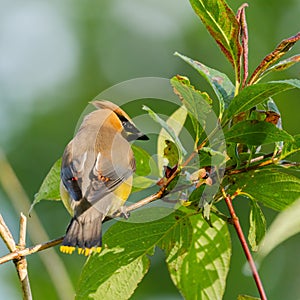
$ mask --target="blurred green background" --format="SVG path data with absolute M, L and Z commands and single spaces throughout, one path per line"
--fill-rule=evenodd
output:
M 177 51 L 227 73 L 232 79 L 232 69 L 191 8 L 188 0 L 141 0 L 39 1 L 35 0 L 21 1 L 0 0 L 1 5 L 0 16 L 0 144 L 31 201 L 46 174 L 56 159 L 60 157 L 66 144 L 72 137 L 78 118 L 88 102 L 103 90 L 128 79 L 149 76 L 169 78 L 177 74 L 187 75 L 191 81 L 203 90 L 207 87 L 194 70 L 172 55 Z M 254 69 L 263 57 L 272 50 L 283 39 L 296 33 L 299 29 L 300 2 L 296 0 L 276 1 L 250 1 L 247 16 L 250 39 L 250 71 Z M 300 262 L 299 257 L 300 235 L 290 239 L 273 251 L 265 261 L 260 270 L 269 299 L 300 299 Z M 152 260 L 152 267 L 132 299 L 183 299 L 172 285 L 163 262 L 163 254 L 158 249 Z M 236 299 L 239 293 L 257 295 L 252 278 L 244 275 L 242 271 L 245 260 L 234 232 L 232 236 L 233 248 L 232 264 L 224 300 Z M 68 299 L 66 294 L 57 292 L 38 254 L 28 256 L 29 271 L 34 299 Z M 51 240 L 62 235 L 70 219 L 61 203 L 45 201 L 34 208 Z M 291 91 L 274 97 L 281 111 L 284 128 L 294 134 L 299 133 L 299 91 Z M 21 295 L 16 273 L 11 262 L 0 266 L 0 283 L 1 299 L 20 299 Z M 16 238 L 18 233 L 19 210 L 14 208 L 9 198 L 0 186 L 1 213 Z M 85 259 L 77 255 L 70 256 L 59 253 L 55 248 L 75 286 Z M 299 78 L 299 65 L 284 72 L 272 75 L 267 79 Z M 246 232 L 248 226 L 248 203 L 241 201 L 236 206 Z M 235 11 L 243 2 L 233 1 L 228 1 Z M 7 250 L 1 239 L 0 244 L 0 256 L 6 254 Z M 276 214 L 265 209 L 269 223 Z M 299 52 L 299 44 L 288 55 Z M 62 274 L 58 270 L 57 277 L 63 282 Z M 28 246 L 33 243 L 28 239 Z

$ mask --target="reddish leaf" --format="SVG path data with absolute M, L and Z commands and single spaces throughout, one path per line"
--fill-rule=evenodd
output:
M 246 84 L 247 79 L 248 75 L 248 29 L 246 20 L 245 9 L 248 5 L 249 4 L 245 3 L 238 9 L 237 16 L 237 21 L 239 22 L 240 26 L 240 33 L 242 45 L 242 53 L 243 73 L 244 71 L 243 77 L 243 81 L 242 86 L 244 87 Z
M 269 68 L 262 74 L 260 78 L 261 78 L 266 75 L 273 71 L 281 71 L 285 70 L 289 68 L 300 61 L 300 54 L 293 56 L 281 61 L 278 63 Z
M 260 78 L 263 73 L 273 64 L 277 61 L 292 48 L 295 43 L 300 39 L 300 32 L 295 35 L 289 38 L 283 40 L 276 48 L 274 48 L 276 49 L 266 56 L 255 70 L 252 75 L 247 85 L 251 85 L 257 82 Z

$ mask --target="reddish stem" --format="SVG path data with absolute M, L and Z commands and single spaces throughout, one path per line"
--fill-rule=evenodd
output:
M 251 269 L 252 273 L 254 279 L 261 298 L 261 300 L 267 300 L 267 297 L 264 290 L 262 282 L 260 278 L 254 261 L 250 251 L 244 235 L 237 216 L 235 212 L 234 208 L 232 204 L 232 199 L 230 195 L 226 195 L 226 194 L 223 188 L 222 190 L 224 198 L 229 210 L 232 220 L 232 222 L 234 226 L 244 251 L 246 257 Z

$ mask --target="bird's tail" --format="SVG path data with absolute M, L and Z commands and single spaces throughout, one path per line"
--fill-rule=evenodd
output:
M 60 247 L 60 251 L 71 255 L 78 246 L 78 253 L 83 254 L 87 256 L 93 252 L 101 252 L 102 240 L 101 228 L 102 226 L 102 214 L 96 213 L 92 214 L 89 212 L 88 214 L 84 213 L 77 217 L 73 217 L 67 229 L 66 234 Z

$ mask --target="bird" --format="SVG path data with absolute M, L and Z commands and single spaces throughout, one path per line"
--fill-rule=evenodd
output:
M 62 200 L 68 210 L 73 216 L 68 226 L 60 248 L 60 252 L 71 254 L 77 249 L 79 254 L 89 255 L 93 253 L 101 252 L 102 244 L 102 222 L 107 217 L 112 217 L 117 211 L 124 211 L 124 216 L 128 217 L 124 209 L 124 203 L 130 195 L 134 173 L 136 168 L 135 160 L 130 142 L 136 140 L 148 140 L 149 138 L 138 129 L 125 111 L 112 102 L 104 100 L 98 100 L 90 102 L 97 109 L 86 115 L 73 139 L 67 145 L 62 156 L 60 190 Z

